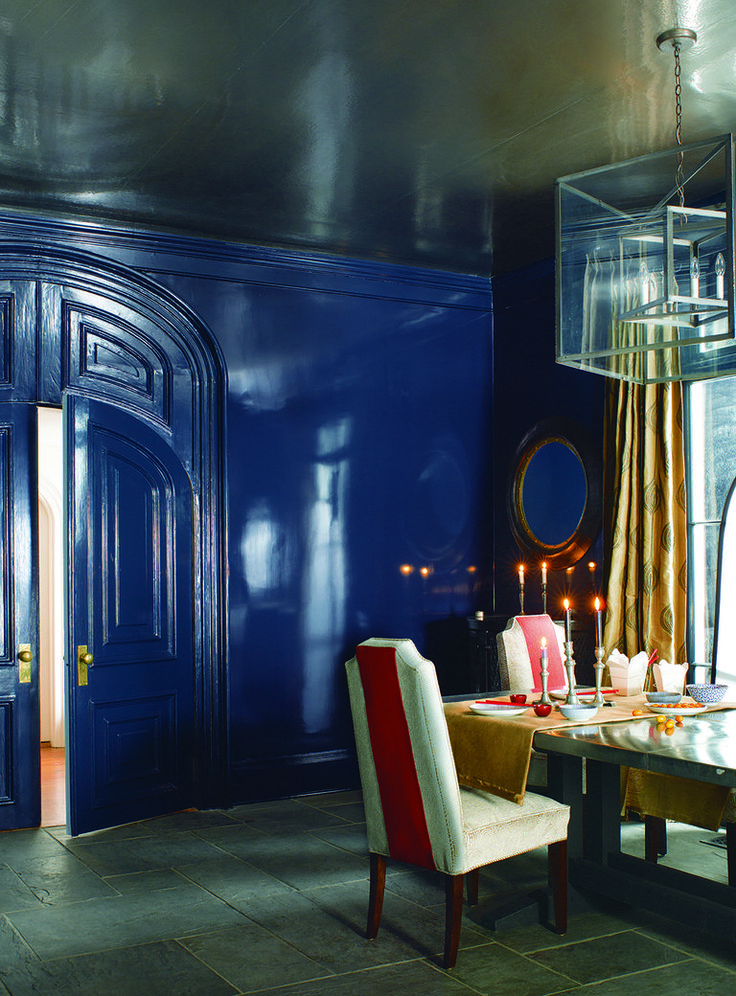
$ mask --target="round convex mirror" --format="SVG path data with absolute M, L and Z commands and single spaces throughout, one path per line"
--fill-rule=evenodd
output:
M 584 555 L 600 532 L 602 507 L 602 476 L 600 455 L 582 426 L 567 419 L 549 419 L 539 423 L 524 437 L 515 454 L 509 491 L 509 514 L 513 532 L 519 545 L 528 555 L 542 557 L 552 569 L 561 569 L 572 565 Z
M 587 493 L 585 471 L 576 453 L 565 442 L 554 440 L 542 443 L 531 456 L 523 473 L 521 501 L 522 512 L 530 532 L 541 544 L 548 546 L 556 546 L 567 541 L 577 530 L 585 508 Z

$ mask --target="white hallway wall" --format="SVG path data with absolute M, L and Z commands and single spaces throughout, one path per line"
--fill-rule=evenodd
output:
M 41 741 L 56 747 L 64 747 L 64 636 L 62 575 L 63 499 L 63 442 L 61 409 L 38 408 L 38 488 L 39 510 L 39 655 L 41 730 Z

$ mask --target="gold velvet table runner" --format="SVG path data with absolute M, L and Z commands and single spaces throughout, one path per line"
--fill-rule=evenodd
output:
M 469 706 L 474 700 L 445 703 L 445 713 L 460 785 L 480 789 L 521 804 L 524 796 L 535 734 L 539 730 L 549 730 L 571 726 L 597 725 L 655 717 L 646 708 L 645 696 L 641 694 L 637 696 L 614 696 L 612 707 L 601 707 L 591 721 L 579 722 L 566 720 L 556 708 L 548 717 L 537 717 L 531 708 L 523 714 L 512 717 L 484 716 L 471 712 Z M 624 805 L 641 813 L 717 829 L 728 799 L 729 788 L 632 769 L 627 770 L 624 791 Z M 708 711 L 735 707 L 731 704 L 724 703 L 709 707 Z M 639 708 L 645 709 L 643 716 L 633 716 L 632 711 Z M 682 714 L 687 722 L 688 709 L 683 709 Z

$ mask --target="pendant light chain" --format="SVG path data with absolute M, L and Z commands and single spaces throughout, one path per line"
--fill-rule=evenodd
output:
M 675 83 L 675 136 L 678 149 L 675 180 L 678 192 L 680 207 L 684 209 L 684 177 L 683 166 L 684 154 L 682 150 L 682 122 L 681 83 L 680 44 L 676 42 L 673 44 L 675 65 L 674 73 Z
M 682 27 L 676 27 L 668 30 L 659 35 L 656 40 L 657 47 L 662 50 L 671 46 L 674 52 L 675 111 L 675 136 L 678 149 L 675 182 L 679 198 L 680 209 L 684 208 L 684 153 L 682 149 L 682 94 L 680 54 L 683 46 L 688 47 L 697 42 L 697 35 L 694 30 Z M 684 214 L 680 221 L 684 223 Z

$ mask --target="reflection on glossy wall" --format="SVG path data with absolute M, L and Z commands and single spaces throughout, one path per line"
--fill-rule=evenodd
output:
M 293 256 L 276 270 L 250 266 L 228 281 L 159 274 L 212 328 L 223 351 L 228 377 L 229 602 L 231 751 L 234 799 L 333 787 L 352 771 L 352 732 L 342 666 L 359 641 L 370 636 L 409 636 L 424 650 L 430 625 L 464 618 L 475 610 L 479 587 L 489 583 L 487 470 L 491 443 L 490 400 L 492 377 L 490 287 L 482 280 L 386 266 L 328 266 L 314 274 L 314 258 Z M 467 642 L 458 637 L 454 656 L 439 677 L 454 692 L 469 668 Z

